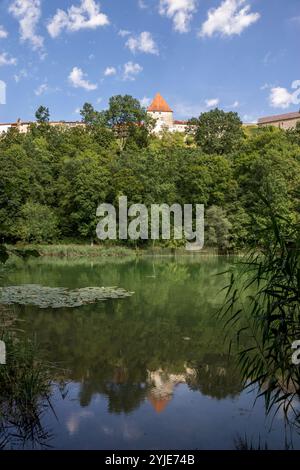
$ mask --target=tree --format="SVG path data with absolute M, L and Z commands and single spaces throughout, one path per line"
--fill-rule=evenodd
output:
M 231 112 L 227 113 L 217 108 L 208 112 L 201 114 L 196 125 L 195 136 L 195 140 L 197 144 L 205 153 L 212 154 L 228 154 L 235 150 L 240 144 L 244 136 L 242 128 L 242 123 L 237 113 Z M 194 119 L 192 124 L 195 124 Z
M 109 108 L 107 112 L 107 116 L 108 124 L 114 132 L 119 140 L 121 151 L 125 148 L 126 143 L 129 136 L 135 133 L 140 139 L 140 133 L 134 131 L 135 128 L 142 126 L 146 129 L 147 134 L 153 124 L 152 119 L 147 114 L 146 110 L 143 108 L 138 100 L 129 95 L 117 95 L 110 98 L 109 103 Z
M 205 241 L 207 245 L 213 247 L 217 247 L 220 252 L 224 252 L 229 248 L 230 244 L 230 231 L 232 227 L 231 223 L 230 223 L 224 210 L 217 206 L 212 206 L 206 211 L 205 234 Z
M 85 103 L 80 111 L 80 115 L 82 116 L 82 122 L 90 126 L 96 125 L 105 127 L 107 119 L 105 111 L 100 112 L 96 110 L 95 109 L 92 104 L 88 103 Z
M 53 210 L 47 206 L 36 203 L 28 202 L 22 206 L 20 213 L 21 217 L 16 223 L 16 232 L 18 233 L 18 237 L 23 241 L 28 242 L 34 242 L 39 243 L 52 241 L 57 238 L 59 233 L 58 228 L 58 220 Z
M 287 136 L 289 140 L 293 143 L 295 143 L 298 145 L 300 145 L 300 122 L 299 120 L 296 124 L 295 128 L 291 129 L 287 131 Z
M 48 108 L 44 106 L 40 106 L 37 110 L 35 114 L 36 119 L 38 123 L 48 123 L 50 119 L 50 115 L 49 108 Z

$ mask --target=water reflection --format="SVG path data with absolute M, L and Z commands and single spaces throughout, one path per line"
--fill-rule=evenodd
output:
M 34 335 L 40 347 L 41 357 L 65 369 L 69 394 L 62 396 L 57 392 L 53 396 L 58 421 L 47 415 L 44 422 L 55 431 L 54 448 L 205 448 L 209 449 L 234 448 L 235 435 L 250 432 L 257 436 L 258 432 L 274 446 L 280 447 L 282 439 L 281 421 L 271 434 L 265 420 L 263 403 L 253 409 L 254 396 L 242 391 L 241 379 L 232 357 L 228 357 L 228 346 L 224 344 L 223 331 L 214 314 L 222 301 L 221 288 L 224 281 L 216 274 L 227 269 L 230 260 L 219 258 L 189 258 L 176 259 L 108 260 L 92 263 L 82 260 L 72 262 L 35 260 L 9 275 L 8 284 L 38 283 L 55 287 L 119 286 L 136 293 L 130 298 L 85 306 L 78 309 L 42 310 L 29 307 L 17 307 L 19 317 L 24 321 L 23 327 L 28 335 Z M 58 382 L 60 377 L 53 373 L 53 381 Z

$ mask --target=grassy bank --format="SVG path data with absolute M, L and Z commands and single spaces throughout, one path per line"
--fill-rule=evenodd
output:
M 104 257 L 120 257 L 153 255 L 168 256 L 176 254 L 181 255 L 191 255 L 196 252 L 187 251 L 183 248 L 178 248 L 174 249 L 170 248 L 166 248 L 159 246 L 154 248 L 150 247 L 142 249 L 140 248 L 130 248 L 123 246 L 115 246 L 93 245 L 95 246 L 80 244 L 69 244 L 47 245 L 42 245 L 35 244 L 31 245 L 18 245 L 18 248 L 34 250 L 38 251 L 42 257 L 51 257 L 72 258 L 87 257 L 91 258 Z M 218 255 L 217 251 L 213 249 L 205 249 L 195 253 L 205 255 Z
M 25 249 L 33 249 L 39 252 L 40 256 L 57 257 L 95 257 L 124 256 L 132 256 L 136 254 L 136 250 L 124 247 L 117 246 L 115 247 L 106 247 L 97 245 L 91 246 L 92 245 L 76 244 L 69 244 L 47 245 L 41 245 L 36 244 L 32 245 L 23 245 L 18 247 Z

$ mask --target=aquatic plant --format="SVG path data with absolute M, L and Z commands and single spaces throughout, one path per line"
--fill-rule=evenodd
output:
M 259 395 L 265 398 L 267 412 L 282 409 L 287 418 L 293 417 L 294 424 L 299 421 L 300 368 L 292 362 L 293 351 L 292 346 L 293 341 L 300 340 L 300 225 L 288 223 L 270 211 L 270 226 L 266 228 L 265 241 L 260 251 L 251 252 L 246 260 L 237 263 L 231 271 L 230 281 L 226 288 L 226 300 L 219 313 L 231 338 L 239 347 L 238 356 L 238 363 L 246 386 L 254 386 L 259 385 Z M 247 348 L 241 345 L 247 342 Z
M 9 286 L 0 288 L 0 303 L 4 305 L 10 305 L 14 304 L 25 305 L 32 305 L 37 306 L 40 308 L 52 308 L 56 309 L 61 308 L 73 308 L 109 299 L 116 299 L 125 298 L 131 296 L 133 293 L 117 287 L 88 287 L 74 290 L 70 290 L 65 288 L 54 288 L 31 284 L 33 285 Z
M 41 419 L 46 410 L 52 407 L 50 399 L 52 384 L 51 378 L 53 366 L 38 359 L 36 344 L 20 334 L 17 321 L 12 312 L 0 306 L 0 339 L 6 343 L 6 364 L 0 366 L 0 449 L 27 447 L 31 448 L 48 446 L 52 434 L 42 424 Z

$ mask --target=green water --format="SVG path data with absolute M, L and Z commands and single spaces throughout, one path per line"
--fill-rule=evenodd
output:
M 232 359 L 228 357 L 228 346 L 224 341 L 224 330 L 214 315 L 224 297 L 219 293 L 227 279 L 217 274 L 227 269 L 232 260 L 223 257 L 199 257 L 123 259 L 112 258 L 98 261 L 82 260 L 36 260 L 20 265 L 7 276 L 6 285 L 37 284 L 54 287 L 78 288 L 92 286 L 119 286 L 135 293 L 131 298 L 111 300 L 74 309 L 40 310 L 35 307 L 15 307 L 26 335 L 37 340 L 41 357 L 57 364 L 58 369 L 53 372 L 53 391 L 52 402 L 55 414 L 50 410 L 43 415 L 42 424 L 53 434 L 49 444 L 57 449 L 234 449 L 241 438 L 255 445 L 259 442 L 269 448 L 283 448 L 286 436 L 282 417 L 279 412 L 271 428 L 271 419 L 265 417 L 263 402 L 259 400 L 253 407 L 255 394 L 242 391 L 241 379 Z M 65 387 L 56 386 L 63 375 L 67 383 Z M 300 447 L 298 436 L 294 436 L 292 442 L 295 448 Z

